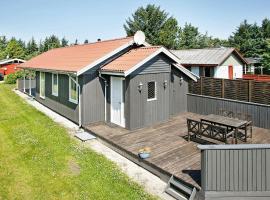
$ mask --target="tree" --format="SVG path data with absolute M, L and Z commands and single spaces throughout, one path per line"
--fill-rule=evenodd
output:
M 264 51 L 265 45 L 265 41 L 263 37 L 263 34 L 260 27 L 255 23 L 256 24 L 251 24 L 247 23 L 247 20 L 243 21 L 240 25 L 229 39 L 229 43 L 236 48 L 247 57 L 257 57 L 261 55 Z
M 25 50 L 26 56 L 25 54 L 25 59 L 28 60 L 35 56 L 37 56 L 39 53 L 39 49 L 37 44 L 33 37 L 32 37 L 30 41 L 27 43 L 26 48 L 26 52 Z
M 45 52 L 49 50 L 54 48 L 58 48 L 61 47 L 60 41 L 59 38 L 54 35 L 52 35 L 50 36 L 45 38 L 45 39 L 42 46 L 44 47 L 40 50 L 43 52 Z
M 88 39 L 85 39 L 84 44 L 88 44 L 89 43 Z
M 5 36 L 0 36 L 0 59 L 4 59 L 5 57 L 4 52 L 7 45 L 7 40 Z
M 267 39 L 266 42 L 267 45 L 266 46 L 265 52 L 263 53 L 262 58 L 262 66 L 270 70 L 270 39 Z
M 24 49 L 23 48 L 21 44 L 14 38 L 12 38 L 8 43 L 6 48 L 4 52 L 5 57 L 14 58 L 18 58 L 23 59 L 25 55 Z
M 261 31 L 262 29 L 263 36 L 265 39 L 270 38 L 270 20 L 267 18 L 265 18 L 262 22 Z
M 147 42 L 148 42 L 154 45 L 163 45 L 169 48 L 174 48 L 177 37 L 178 31 L 179 29 L 178 24 L 176 19 L 172 17 L 168 17 L 168 13 L 163 10 L 161 10 L 159 6 L 151 5 L 153 4 L 149 4 L 145 7 L 139 7 L 132 15 L 132 17 L 129 17 L 124 25 L 124 28 L 128 36 L 133 36 L 139 29 L 145 33 Z
M 68 40 L 64 39 L 66 38 L 64 36 L 61 41 L 61 47 L 65 47 L 68 46 Z
M 185 23 L 184 28 L 180 29 L 179 40 L 179 48 L 182 49 L 199 48 L 200 48 L 199 42 L 200 34 L 197 27 L 195 27 L 190 24 Z

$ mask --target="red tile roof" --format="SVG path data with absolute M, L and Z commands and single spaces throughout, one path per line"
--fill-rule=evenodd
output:
M 111 62 L 106 65 L 102 68 L 102 71 L 117 72 L 124 72 L 130 69 L 148 57 L 152 54 L 157 51 L 162 47 L 159 46 L 152 46 L 148 47 L 142 47 L 129 50 L 129 51 Z
M 118 39 L 102 41 L 88 44 L 52 49 L 40 55 L 35 57 L 28 61 L 20 65 L 20 67 L 25 68 L 43 69 L 50 70 L 77 72 L 92 63 L 105 56 L 115 50 L 128 43 L 133 41 L 133 37 L 122 38 Z

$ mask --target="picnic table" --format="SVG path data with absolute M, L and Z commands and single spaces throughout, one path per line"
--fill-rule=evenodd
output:
M 211 114 L 201 117 L 201 121 L 217 125 L 226 127 L 228 131 L 230 129 L 234 130 L 234 135 L 235 143 L 237 144 L 239 129 L 243 129 L 244 131 L 244 140 L 246 143 L 247 139 L 247 131 L 248 121 L 244 120 L 237 119 L 223 116 L 212 114 Z

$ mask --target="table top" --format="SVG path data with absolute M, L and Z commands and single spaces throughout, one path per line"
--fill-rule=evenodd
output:
M 201 120 L 209 122 L 213 122 L 217 124 L 223 125 L 235 128 L 238 128 L 248 123 L 246 122 L 248 121 L 236 119 L 235 118 L 231 118 L 223 116 L 212 114 L 210 114 L 202 117 L 201 116 Z

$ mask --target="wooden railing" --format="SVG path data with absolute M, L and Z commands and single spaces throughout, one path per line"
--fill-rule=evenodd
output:
M 270 104 L 270 82 L 266 82 L 251 80 L 235 79 L 237 80 L 209 78 L 207 77 L 202 77 L 196 82 L 190 80 L 189 87 L 189 93 L 194 94 L 209 96 L 228 99 L 250 102 L 262 104 Z

